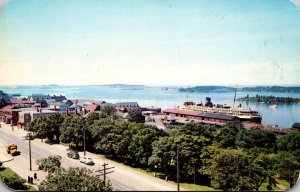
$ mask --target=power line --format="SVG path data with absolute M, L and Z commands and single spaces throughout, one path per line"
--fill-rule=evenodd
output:
M 103 165 L 102 163 L 103 169 L 100 169 L 94 172 L 98 172 L 101 174 L 95 176 L 99 176 L 99 177 L 103 175 L 104 177 L 104 182 L 106 182 L 106 175 L 110 173 L 113 173 L 115 171 L 111 171 L 107 172 L 107 170 L 115 168 L 116 167 L 107 167 L 108 164 L 107 163 L 103 163 Z

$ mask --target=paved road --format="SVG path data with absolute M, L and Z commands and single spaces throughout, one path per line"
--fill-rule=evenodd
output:
M 106 176 L 111 181 L 114 191 L 137 191 L 141 190 L 146 191 L 173 191 L 177 189 L 175 183 L 162 180 L 136 171 L 131 168 L 99 156 L 91 153 L 87 152 L 87 156 L 94 158 L 95 165 L 93 166 L 84 165 L 77 160 L 71 159 L 66 156 L 66 151 L 68 147 L 66 146 L 55 144 L 51 145 L 44 143 L 39 139 L 32 140 L 32 172 L 29 171 L 29 148 L 28 141 L 22 139 L 22 136 L 26 135 L 25 130 L 14 128 L 13 132 L 10 127 L 2 123 L 1 122 L 2 127 L 0 130 L 0 160 L 5 161 L 13 158 L 5 152 L 5 145 L 9 143 L 14 143 L 18 145 L 18 149 L 21 153 L 21 155 L 17 156 L 11 161 L 5 163 L 4 165 L 12 169 L 26 180 L 28 175 L 33 176 L 34 172 L 37 172 L 39 180 L 35 183 L 39 183 L 46 177 L 47 173 L 38 170 L 34 160 L 47 157 L 51 155 L 58 155 L 62 156 L 62 167 L 66 168 L 70 166 L 75 167 L 87 167 L 94 171 L 98 169 L 104 162 L 114 167 L 114 172 Z M 78 153 L 83 157 L 83 152 Z

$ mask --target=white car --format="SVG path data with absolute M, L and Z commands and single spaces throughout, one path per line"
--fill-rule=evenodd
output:
M 95 164 L 92 159 L 93 158 L 91 158 L 84 156 L 80 158 L 80 162 L 83 163 L 84 163 L 88 165 L 94 165 Z

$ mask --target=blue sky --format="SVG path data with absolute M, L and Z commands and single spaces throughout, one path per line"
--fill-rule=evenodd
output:
M 117 83 L 146 84 L 158 85 L 163 84 L 208 85 L 220 84 L 245 85 L 277 85 L 300 84 L 300 11 L 294 4 L 287 0 L 233 0 L 205 1 L 197 0 L 193 1 L 157 0 L 116 1 L 102 0 L 11 0 L 0 10 L 0 68 L 1 74 L 0 85 L 55 84 L 94 84 Z

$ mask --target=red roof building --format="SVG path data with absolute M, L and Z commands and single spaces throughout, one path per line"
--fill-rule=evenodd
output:
M 17 125 L 18 117 L 18 111 L 15 109 L 18 108 L 12 105 L 8 105 L 0 109 L 0 120 L 6 123 L 12 123 L 13 125 Z
M 87 113 L 88 112 L 100 111 L 100 105 L 94 104 L 88 104 L 85 108 Z
M 183 110 L 175 108 L 170 108 L 163 111 L 163 112 L 167 114 L 168 115 L 172 114 L 176 116 L 184 117 L 189 116 L 193 116 L 198 117 L 200 113 L 199 111 L 193 111 Z
M 18 106 L 16 105 L 21 106 L 28 107 L 33 105 L 37 102 L 34 101 L 26 100 L 11 98 L 10 97 L 10 101 L 13 106 Z

